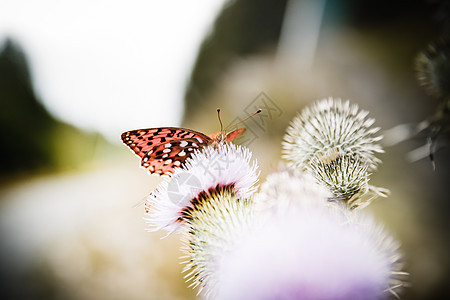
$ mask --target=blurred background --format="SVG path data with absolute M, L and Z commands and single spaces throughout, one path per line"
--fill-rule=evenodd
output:
M 237 141 L 251 148 L 262 170 L 261 180 L 276 167 L 280 159 L 281 141 L 290 119 L 306 105 L 326 97 L 349 99 L 370 113 L 384 131 L 403 124 L 416 124 L 435 115 L 442 100 L 429 94 L 417 83 L 414 59 L 428 44 L 448 34 L 450 6 L 444 1 L 271 0 L 129 1 L 12 1 L 0 0 L 0 294 L 2 299 L 193 299 L 195 295 L 182 280 L 178 235 L 160 239 L 164 234 L 144 232 L 143 200 L 161 180 L 139 168 L 139 159 L 120 143 L 120 133 L 131 129 L 168 126 L 181 126 L 209 133 L 219 129 L 215 108 L 221 106 L 225 125 L 241 120 L 260 107 L 264 112 L 245 123 L 247 134 Z M 379 156 L 384 162 L 372 176 L 371 184 L 392 190 L 388 199 L 380 199 L 367 208 L 401 242 L 411 286 L 403 294 L 404 299 L 450 299 L 449 190 L 450 151 L 444 134 L 438 139 L 435 172 L 425 153 L 420 160 L 408 160 L 412 151 L 425 145 L 427 134 L 422 134 L 396 144 L 391 130 L 386 132 L 385 153 Z M 448 119 L 440 123 L 448 128 Z

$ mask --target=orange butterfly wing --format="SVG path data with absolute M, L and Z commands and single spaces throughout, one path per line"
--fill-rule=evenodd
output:
M 196 149 L 200 149 L 214 141 L 203 133 L 188 129 L 168 127 L 162 128 L 154 128 L 135 130 L 124 132 L 121 136 L 122 141 L 134 152 L 141 158 L 141 165 L 149 170 L 150 174 L 167 175 L 173 173 L 173 169 L 181 165 Z
M 235 130 L 234 130 L 230 132 L 226 135 L 226 141 L 229 142 L 235 139 L 247 130 L 244 128 L 240 128 Z

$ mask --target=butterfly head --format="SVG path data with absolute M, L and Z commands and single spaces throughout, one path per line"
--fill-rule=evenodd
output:
M 227 135 L 226 131 L 220 131 L 215 137 L 215 142 L 218 144 L 224 144 L 227 140 Z
M 243 133 L 247 129 L 243 128 L 239 128 L 227 133 L 227 130 L 223 128 L 223 125 L 220 116 L 220 108 L 217 108 L 218 119 L 220 124 L 220 131 L 209 136 L 213 139 L 215 145 L 222 144 L 226 142 L 230 142 L 231 141 Z M 227 127 L 227 128 L 236 126 L 237 125 L 244 122 L 255 115 L 261 112 L 261 109 L 258 109 L 257 111 L 243 120 L 237 123 Z

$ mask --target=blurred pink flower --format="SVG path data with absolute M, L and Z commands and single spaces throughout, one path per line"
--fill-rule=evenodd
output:
M 262 185 L 262 193 L 254 201 L 267 201 L 266 196 L 271 197 L 273 205 L 266 211 L 260 211 L 266 221 L 261 225 L 255 226 L 235 244 L 233 250 L 223 254 L 218 263 L 216 293 L 218 299 L 385 299 L 402 283 L 396 277 L 405 273 L 400 272 L 398 245 L 393 238 L 386 234 L 370 217 L 350 211 L 344 207 L 326 202 L 326 194 L 317 189 L 314 182 L 298 172 L 283 171 L 270 176 L 267 182 Z

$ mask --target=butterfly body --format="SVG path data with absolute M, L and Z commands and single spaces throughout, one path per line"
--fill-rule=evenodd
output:
M 141 158 L 141 165 L 149 170 L 150 174 L 169 175 L 174 172 L 174 168 L 179 167 L 197 150 L 209 145 L 216 146 L 232 140 L 244 132 L 246 128 L 237 129 L 228 133 L 224 131 L 220 131 L 209 136 L 197 131 L 185 128 L 166 127 L 154 128 L 134 130 L 122 133 L 121 138 L 124 143 L 137 155 Z

